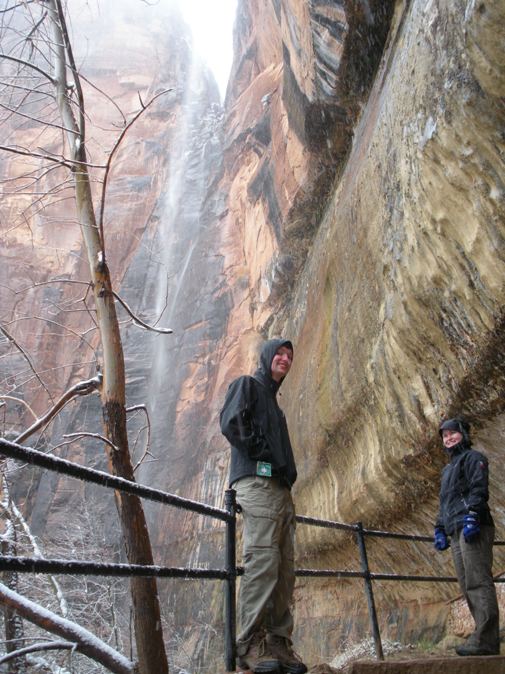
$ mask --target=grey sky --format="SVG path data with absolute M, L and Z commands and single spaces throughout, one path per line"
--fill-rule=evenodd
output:
M 232 34 L 237 2 L 237 0 L 179 0 L 180 9 L 187 23 L 191 26 L 194 42 L 194 47 L 213 72 L 218 84 L 223 99 L 224 97 L 232 60 Z

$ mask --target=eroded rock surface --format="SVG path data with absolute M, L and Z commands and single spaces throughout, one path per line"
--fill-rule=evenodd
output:
M 347 133 L 353 106 L 345 108 L 345 123 L 323 134 L 331 144 L 335 134 L 347 149 L 334 176 L 330 196 L 296 218 L 296 198 L 279 226 L 260 204 L 240 203 L 240 239 L 247 269 L 256 270 L 248 285 L 233 286 L 232 259 L 236 259 L 238 240 L 227 235 L 234 302 L 228 329 L 243 335 L 227 352 L 234 374 L 245 363 L 239 352 L 258 329 L 265 334 L 289 334 L 295 341 L 295 362 L 281 396 L 297 451 L 300 479 L 294 493 L 300 513 L 430 534 L 436 508 L 438 478 L 444 459 L 438 447 L 437 424 L 445 414 L 465 413 L 475 425 L 476 445 L 489 454 L 492 470 L 492 500 L 497 514 L 498 536 L 503 536 L 500 465 L 503 448 L 503 283 L 504 261 L 502 132 L 504 119 L 500 101 L 503 84 L 502 51 L 493 48 L 504 12 L 498 3 L 410 3 L 397 3 L 382 60 L 368 99 L 356 104 L 358 120 Z M 367 630 L 366 605 L 357 584 L 302 581 L 298 584 L 298 621 L 300 638 L 310 632 L 312 640 L 330 648 Z M 419 614 L 415 607 L 452 594 L 447 586 L 391 584 L 377 588 L 380 615 L 389 615 L 387 630 L 392 638 L 419 638 L 443 626 L 442 615 Z M 303 76 L 304 68 L 286 36 L 297 33 L 286 29 L 283 47 L 289 51 L 291 69 L 283 65 L 283 85 L 268 101 L 280 98 L 277 119 L 288 125 L 286 154 L 301 141 L 306 194 L 319 182 L 310 171 L 310 142 L 295 130 L 292 99 L 285 97 L 291 76 L 308 99 L 314 95 Z M 372 569 L 395 572 L 398 560 L 405 574 L 453 572 L 448 557 L 435 556 L 427 543 L 411 547 L 379 541 L 371 543 Z M 298 538 L 303 564 L 356 569 L 359 556 L 349 540 L 299 527 Z M 319 103 L 341 110 L 347 101 L 337 86 L 332 102 L 321 93 Z M 334 82 L 346 79 L 346 62 L 342 58 Z M 283 162 L 284 184 L 290 184 L 292 162 Z M 265 156 L 255 145 L 254 169 Z M 250 318 L 244 303 L 248 293 L 253 298 Z M 501 570 L 503 559 L 497 553 L 496 572 Z M 266 68 L 253 79 L 259 85 Z M 359 75 L 351 81 L 359 92 Z M 244 180 L 243 162 L 237 173 Z M 353 24 L 347 15 L 346 30 Z M 315 67 L 317 53 L 309 61 Z

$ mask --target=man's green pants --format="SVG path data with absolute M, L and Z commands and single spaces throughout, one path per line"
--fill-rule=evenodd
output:
M 260 477 L 244 477 L 232 485 L 236 491 L 237 501 L 241 507 L 244 527 L 243 542 L 243 552 L 244 574 L 241 580 L 238 604 L 239 633 L 237 641 L 237 655 L 245 655 L 249 641 L 254 633 L 264 630 L 268 633 L 290 639 L 293 628 L 293 620 L 290 608 L 295 581 L 294 560 L 295 512 L 290 490 L 276 478 Z

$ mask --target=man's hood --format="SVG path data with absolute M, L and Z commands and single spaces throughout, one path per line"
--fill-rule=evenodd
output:
M 290 340 L 279 338 L 266 341 L 263 345 L 260 353 L 259 366 L 255 374 L 256 378 L 276 392 L 284 379 L 277 383 L 271 376 L 271 367 L 273 359 L 279 348 L 286 345 L 293 352 L 293 346 Z

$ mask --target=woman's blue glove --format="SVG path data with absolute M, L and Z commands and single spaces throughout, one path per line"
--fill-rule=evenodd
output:
M 475 540 L 479 536 L 480 532 L 480 524 L 478 514 L 473 512 L 471 512 L 464 516 L 463 523 L 464 525 L 463 530 L 463 534 L 465 542 L 469 543 Z
M 435 527 L 434 540 L 434 547 L 439 551 L 446 550 L 449 546 L 449 542 L 447 536 L 443 527 Z

